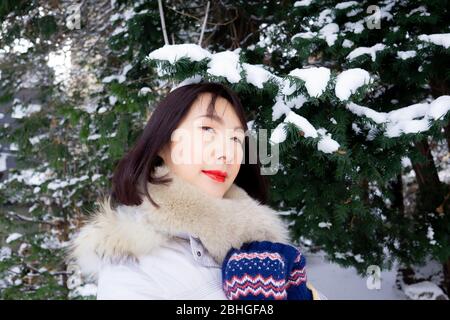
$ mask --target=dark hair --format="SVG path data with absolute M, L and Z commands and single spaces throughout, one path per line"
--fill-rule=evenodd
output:
M 227 87 L 219 83 L 206 82 L 181 86 L 168 94 L 157 106 L 151 115 L 142 133 L 133 147 L 124 156 L 119 162 L 114 172 L 112 180 L 112 190 L 111 195 L 114 203 L 126 205 L 140 205 L 142 201 L 142 192 L 138 189 L 141 184 L 145 186 L 147 182 L 154 184 L 166 184 L 173 179 L 162 177 L 154 177 L 155 167 L 162 165 L 164 160 L 157 154 L 171 141 L 171 135 L 188 112 L 192 104 L 201 93 L 212 93 L 212 98 L 208 110 L 208 116 L 214 112 L 215 102 L 218 96 L 225 98 L 233 107 L 246 133 L 248 129 L 243 107 L 237 94 Z M 268 192 L 268 181 L 260 172 L 261 164 L 258 156 L 254 164 L 243 162 L 234 183 L 242 188 L 253 198 L 263 204 L 267 204 Z M 144 193 L 152 204 L 159 208 L 150 195 L 146 187 L 143 187 Z M 246 134 L 244 143 L 245 151 L 248 152 L 248 135 Z M 244 159 L 249 159 L 247 153 Z

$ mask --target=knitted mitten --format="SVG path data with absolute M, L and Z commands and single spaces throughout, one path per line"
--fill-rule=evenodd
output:
M 306 263 L 306 259 L 300 251 L 298 251 L 294 261 L 293 267 L 290 272 L 286 282 L 287 300 L 313 300 L 313 296 L 311 291 L 307 287 L 307 282 L 306 269 L 305 267 Z
M 293 280 L 290 289 L 294 296 L 298 296 L 296 292 L 296 281 L 297 273 L 292 273 L 294 266 L 302 261 L 295 261 L 298 256 L 298 251 L 294 246 L 266 241 L 255 241 L 244 244 L 240 249 L 232 248 L 227 254 L 223 262 L 222 269 L 223 290 L 229 300 L 284 300 L 288 299 L 287 283 L 288 278 Z

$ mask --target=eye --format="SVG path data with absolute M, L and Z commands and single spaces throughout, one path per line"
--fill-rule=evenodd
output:
M 206 126 L 201 126 L 200 128 L 204 131 L 209 131 L 209 129 L 213 130 L 209 132 L 214 132 L 214 129 L 212 127 Z
M 242 143 L 242 141 L 237 137 L 233 137 L 232 139 L 236 142 L 240 143 L 241 145 Z

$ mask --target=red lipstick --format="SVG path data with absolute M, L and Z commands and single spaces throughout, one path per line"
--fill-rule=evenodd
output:
M 202 172 L 212 179 L 219 182 L 224 182 L 227 176 L 227 173 L 222 171 L 214 170 L 202 170 Z

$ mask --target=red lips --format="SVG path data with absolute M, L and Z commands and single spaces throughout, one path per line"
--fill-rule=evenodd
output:
M 212 179 L 219 182 L 224 182 L 227 176 L 227 173 L 222 171 L 214 170 L 202 170 L 202 172 Z

